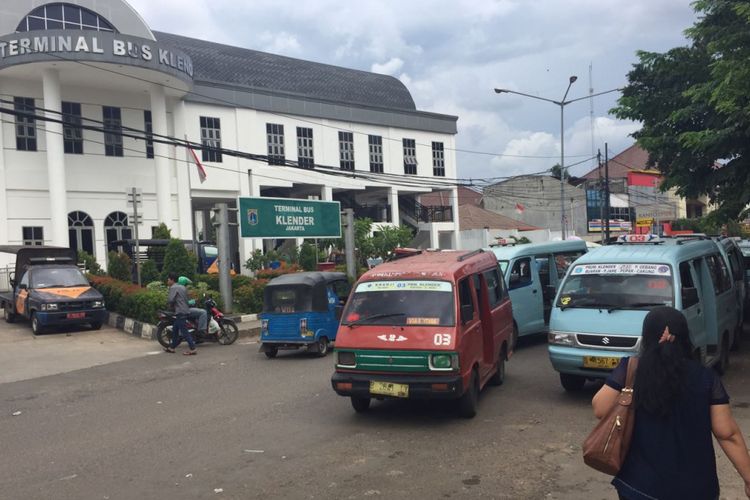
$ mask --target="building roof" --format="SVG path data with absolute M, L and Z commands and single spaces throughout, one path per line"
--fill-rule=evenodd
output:
M 627 178 L 629 172 L 635 171 L 652 170 L 656 170 L 656 166 L 649 166 L 648 162 L 649 156 L 648 152 L 635 143 L 609 160 L 609 173 L 610 179 Z M 599 178 L 599 169 L 595 168 L 581 177 L 590 180 L 595 180 Z M 602 167 L 602 176 L 604 175 L 604 171 Z
M 188 54 L 192 59 L 194 70 L 195 82 L 223 84 L 332 102 L 356 104 L 371 107 L 393 109 L 415 112 L 416 108 L 413 98 L 403 83 L 394 77 L 298 59 L 161 32 L 154 32 L 156 39 L 172 45 Z
M 539 230 L 541 228 L 527 224 L 523 222 L 482 208 L 471 204 L 460 205 L 459 212 L 459 226 L 461 230 L 483 229 L 487 228 L 495 230 L 499 229 L 525 231 Z
M 440 206 L 450 206 L 452 201 L 452 191 L 434 191 L 430 193 L 422 194 L 419 201 L 422 205 L 431 207 Z M 482 198 L 482 193 L 468 187 L 462 186 L 457 187 L 458 199 L 458 204 L 461 205 L 468 204 L 476 206 L 480 206 Z

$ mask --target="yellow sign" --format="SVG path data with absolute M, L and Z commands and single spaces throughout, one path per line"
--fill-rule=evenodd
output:
M 637 218 L 636 221 L 636 226 L 639 227 L 650 227 L 654 224 L 654 219 L 652 218 Z

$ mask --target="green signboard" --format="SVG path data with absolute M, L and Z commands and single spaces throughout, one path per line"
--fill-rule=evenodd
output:
M 240 197 L 239 202 L 239 213 L 241 232 L 241 237 L 260 238 L 337 238 L 341 236 L 341 230 L 340 203 L 301 199 L 255 197 L 251 198 Z

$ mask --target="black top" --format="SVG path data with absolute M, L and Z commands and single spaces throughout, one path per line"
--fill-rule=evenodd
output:
M 630 450 L 621 470 L 612 482 L 622 497 L 631 500 L 714 499 L 719 497 L 719 488 L 712 437 L 710 411 L 711 405 L 729 404 L 729 397 L 719 377 L 711 370 L 694 361 L 690 361 L 687 368 L 685 393 L 668 417 L 658 417 L 643 409 L 636 409 L 634 430 Z M 624 357 L 605 383 L 617 391 L 622 389 L 626 378 L 628 358 Z

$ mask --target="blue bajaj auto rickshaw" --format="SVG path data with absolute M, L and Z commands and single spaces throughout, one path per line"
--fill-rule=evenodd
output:
M 305 272 L 282 275 L 271 280 L 265 288 L 263 312 L 258 316 L 261 320 L 261 351 L 269 358 L 275 358 L 280 349 L 293 349 L 306 348 L 320 356 L 325 356 L 329 349 L 329 343 L 335 340 L 343 307 L 349 294 L 350 286 L 346 274 L 337 272 Z

